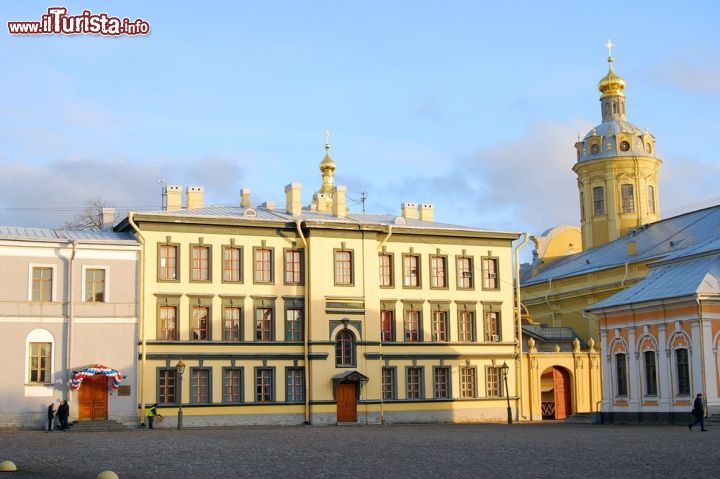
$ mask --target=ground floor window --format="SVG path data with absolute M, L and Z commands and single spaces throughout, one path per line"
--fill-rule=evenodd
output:
M 256 379 L 255 383 L 256 389 L 256 402 L 270 402 L 274 401 L 274 370 L 271 368 L 258 368 L 256 371 Z
M 300 402 L 304 401 L 304 368 L 286 368 L 286 386 L 287 402 Z
M 689 362 L 688 350 L 684 348 L 675 350 L 676 367 L 677 371 L 678 385 L 677 395 L 690 395 L 690 385 Z
M 446 399 L 450 398 L 450 368 L 446 367 L 438 367 L 434 368 L 433 377 L 433 397 L 436 399 Z
M 616 384 L 617 396 L 622 397 L 627 397 L 627 366 L 626 357 L 625 353 L 615 354 L 616 364 Z

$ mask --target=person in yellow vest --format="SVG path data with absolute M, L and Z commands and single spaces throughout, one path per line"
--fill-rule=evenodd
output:
M 156 416 L 158 416 L 157 411 L 157 403 L 155 403 L 148 409 L 147 414 L 148 419 L 149 429 L 153 429 L 153 423 Z

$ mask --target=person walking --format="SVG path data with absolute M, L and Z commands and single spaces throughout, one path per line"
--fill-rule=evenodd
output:
M 695 421 L 688 424 L 689 430 L 692 431 L 692 427 L 699 423 L 701 427 L 701 431 L 704 432 L 709 431 L 705 428 L 704 421 L 704 416 L 705 412 L 701 393 L 698 393 L 694 401 L 693 408 L 690 414 L 695 417 Z
M 57 415 L 60 421 L 60 430 L 63 431 L 68 429 L 69 406 L 66 400 L 63 400 L 58 408 Z
M 154 420 L 157 415 L 157 408 L 158 404 L 156 403 L 155 403 L 148 409 L 147 414 L 149 429 L 153 429 L 154 427 L 153 426 Z
M 54 403 L 50 403 L 47 410 L 47 420 L 48 418 L 47 432 L 51 432 L 53 429 L 53 425 L 55 416 Z

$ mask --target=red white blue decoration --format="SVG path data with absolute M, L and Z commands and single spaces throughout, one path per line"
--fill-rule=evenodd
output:
M 94 376 L 103 376 L 113 379 L 111 384 L 113 391 L 118 389 L 123 378 L 122 374 L 118 371 L 102 365 L 95 364 L 79 371 L 75 372 L 71 381 L 71 389 L 75 391 L 79 389 L 84 379 L 93 377 Z

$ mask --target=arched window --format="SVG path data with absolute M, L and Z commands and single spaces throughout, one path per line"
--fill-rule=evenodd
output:
M 355 365 L 356 350 L 355 339 L 353 333 L 347 330 L 343 330 L 336 336 L 336 366 L 349 367 L 347 366 L 354 367 Z
M 628 393 L 627 388 L 627 369 L 626 354 L 620 353 L 615 355 L 616 365 L 616 396 L 621 397 L 627 397 Z
M 621 187 L 621 207 L 623 213 L 630 213 L 635 211 L 633 184 L 622 184 Z
M 40 385 L 43 384 L 49 384 L 53 382 L 54 368 L 54 360 L 53 356 L 54 342 L 54 338 L 48 330 L 40 329 L 35 329 L 29 333 L 26 339 L 26 384 Z
M 689 364 L 688 349 L 684 348 L 675 349 L 675 361 L 677 381 L 677 396 L 690 396 L 690 379 Z
M 584 199 L 584 195 L 582 191 L 580 193 L 580 205 L 581 221 L 584 221 L 585 219 Z
M 656 212 L 655 201 L 655 193 L 654 188 L 652 185 L 648 185 L 647 188 L 648 213 L 654 214 Z
M 593 195 L 594 215 L 604 215 L 605 213 L 604 188 L 600 186 L 593 188 Z
M 645 396 L 657 396 L 657 378 L 656 355 L 656 351 L 643 351 L 643 356 L 645 375 Z

